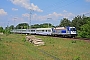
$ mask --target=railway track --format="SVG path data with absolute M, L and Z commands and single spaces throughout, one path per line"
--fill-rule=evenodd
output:
M 77 37 L 72 39 L 82 40 L 86 40 L 90 41 L 90 38 L 79 38 Z
M 80 40 L 86 40 L 90 41 L 90 38 L 82 38 L 74 37 L 76 38 L 65 37 L 66 38 L 60 37 L 56 37 L 58 38 L 69 39 Z
M 59 38 L 66 39 L 77 40 L 85 40 L 90 41 L 90 38 L 81 38 L 77 37 L 73 38 L 69 37 L 65 37 L 55 36 L 51 36 L 49 37 L 55 38 Z M 43 35 L 39 35 L 41 36 L 48 37 L 44 35 Z
M 67 39 L 76 40 L 83 40 L 90 41 L 90 38 L 80 38 L 76 37 L 74 38 L 64 37 L 66 38 L 60 37 L 56 37 L 59 38 Z

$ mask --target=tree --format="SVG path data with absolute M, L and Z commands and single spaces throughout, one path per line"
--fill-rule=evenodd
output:
M 44 23 L 42 24 L 38 24 L 32 25 L 32 28 L 47 28 L 50 27 L 48 28 L 53 27 L 53 25 L 49 23 Z
M 87 19 L 87 23 L 81 26 L 80 32 L 79 35 L 84 38 L 90 38 L 90 17 L 88 17 L 84 19 Z
M 49 23 L 43 23 L 45 24 L 40 24 L 41 28 L 48 28 L 53 27 L 53 25 Z
M 17 29 L 25 29 L 29 28 L 29 24 L 27 23 L 21 23 L 17 25 L 16 28 Z
M 71 21 L 66 18 L 63 18 L 61 21 L 59 26 L 63 27 L 70 26 L 71 26 Z
M 3 32 L 4 31 L 2 26 L 1 28 L 0 26 L 0 32 Z
M 38 24 L 34 24 L 36 25 L 31 25 L 32 28 L 40 28 L 40 25 Z
M 7 24 L 7 28 L 6 26 L 4 32 L 7 36 L 8 35 L 10 34 L 10 29 L 8 25 Z
M 14 25 L 12 25 L 8 28 L 11 30 L 14 29 Z
M 78 31 L 79 29 L 80 31 L 80 27 L 85 24 L 86 24 L 87 19 L 86 18 L 84 15 L 82 17 L 78 15 L 78 16 L 75 17 L 72 21 L 72 26 L 76 27 Z

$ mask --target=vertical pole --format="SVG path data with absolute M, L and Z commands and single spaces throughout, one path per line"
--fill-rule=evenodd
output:
M 15 22 L 16 18 L 14 18 L 14 34 L 15 32 Z
M 49 27 L 49 21 L 48 23 L 48 29 Z M 49 18 L 46 19 L 49 20 Z
M 15 17 L 14 19 L 14 30 L 15 28 Z
M 31 35 L 31 13 L 32 15 L 31 10 L 30 8 L 30 19 L 29 26 L 30 24 L 29 28 L 30 32 L 29 34 Z
M 9 32 L 9 20 L 8 23 L 7 28 Z
M 47 20 L 51 19 L 53 18 L 47 18 Z M 48 29 L 49 27 L 49 21 L 48 23 Z
M 15 19 L 17 18 L 14 18 L 14 30 L 15 28 Z
M 29 22 L 30 26 L 29 27 L 31 33 L 31 27 L 32 29 L 31 23 L 32 11 L 35 11 L 31 9 L 30 10 L 30 24 Z
M 30 2 L 30 20 L 29 24 L 30 24 L 29 28 L 30 32 L 29 34 L 31 34 L 31 27 L 32 29 L 31 24 L 31 18 L 32 14 L 31 16 L 33 10 Z

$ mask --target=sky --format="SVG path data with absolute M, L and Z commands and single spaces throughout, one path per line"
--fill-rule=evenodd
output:
M 54 25 L 55 26 L 60 24 L 61 19 L 66 18 L 68 18 L 71 22 L 73 18 L 78 15 L 82 15 L 85 14 L 86 16 L 90 16 L 90 0 L 0 0 L 0 26 L 5 27 L 8 25 L 9 26 L 13 25 L 15 26 L 19 24 L 20 23 L 28 23 L 30 25 L 31 22 L 31 25 L 36 24 L 50 23 Z

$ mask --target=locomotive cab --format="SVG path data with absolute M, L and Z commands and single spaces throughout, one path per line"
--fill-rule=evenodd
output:
M 77 28 L 74 27 L 70 28 L 71 34 L 76 34 L 76 29 Z
M 77 32 L 75 27 L 69 27 L 69 31 L 72 38 L 73 37 L 77 36 Z

